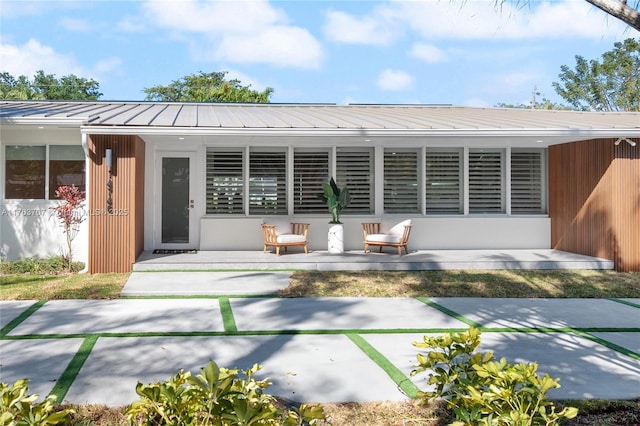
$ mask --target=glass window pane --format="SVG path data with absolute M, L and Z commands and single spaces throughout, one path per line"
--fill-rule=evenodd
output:
M 250 152 L 249 205 L 249 210 L 250 214 L 260 215 L 269 214 L 287 214 L 286 189 L 286 152 Z
M 511 155 L 511 210 L 512 214 L 541 214 L 546 212 L 544 192 L 543 185 L 545 180 L 543 176 L 543 166 L 544 156 L 542 150 L 520 150 L 513 149 Z
M 461 182 L 462 170 L 462 159 L 461 150 L 428 150 L 426 153 L 426 214 L 459 214 L 463 212 L 462 205 L 462 186 Z
M 210 149 L 207 150 L 206 167 L 206 214 L 242 214 L 244 210 L 243 207 L 243 194 L 244 190 L 243 171 L 243 151 L 217 151 Z
M 49 198 L 52 199 L 58 198 L 55 195 L 56 190 L 61 186 L 76 185 L 81 191 L 85 191 L 85 165 L 84 152 L 81 146 L 50 146 L 49 177 Z
M 348 207 L 344 210 L 344 214 L 372 214 L 374 209 L 373 184 L 373 171 L 374 167 L 373 162 L 374 157 L 372 149 L 346 148 L 338 148 L 336 162 L 337 166 L 336 175 L 336 180 L 339 186 L 348 188 L 351 197 L 351 201 Z
M 294 180 L 293 184 L 294 200 L 294 213 L 329 213 L 326 204 L 317 196 L 323 193 L 322 183 L 329 181 L 329 157 L 328 152 L 322 152 L 294 151 Z
M 469 213 L 505 213 L 505 208 L 502 151 L 478 150 L 470 150 L 469 155 Z
M 5 199 L 45 199 L 45 163 L 46 151 L 44 146 L 5 146 Z
M 384 209 L 385 213 L 419 213 L 418 190 L 418 156 L 416 151 L 401 151 L 395 150 L 393 151 L 385 151 L 384 156 Z

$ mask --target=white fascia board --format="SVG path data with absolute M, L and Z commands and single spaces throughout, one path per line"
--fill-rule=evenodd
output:
M 72 118 L 57 118 L 35 117 L 26 117 L 22 118 L 0 118 L 0 125 L 20 125 L 43 126 L 54 126 L 75 127 L 80 129 L 85 121 L 84 119 Z
M 81 134 L 97 134 L 174 135 L 188 135 L 201 136 L 212 135 L 229 136 L 233 135 L 296 136 L 401 136 L 476 137 L 551 137 L 572 139 L 576 140 L 594 138 L 629 137 L 638 137 L 640 129 L 580 129 L 491 129 L 343 129 L 312 128 L 306 129 L 278 128 L 269 129 L 259 128 L 205 128 L 179 127 L 163 128 L 139 126 L 81 126 Z

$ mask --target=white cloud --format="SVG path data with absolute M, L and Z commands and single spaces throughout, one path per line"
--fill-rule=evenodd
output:
M 24 75 L 30 78 L 39 70 L 43 70 L 47 74 L 55 74 L 59 76 L 71 74 L 80 75 L 82 74 L 87 75 L 87 70 L 78 65 L 73 57 L 55 52 L 53 48 L 42 44 L 35 39 L 31 39 L 23 45 L 10 45 L 6 44 L 0 45 L 0 61 L 3 65 L 3 70 L 8 72 L 14 76 Z
M 301 27 L 290 25 L 284 12 L 273 7 L 266 0 L 256 1 L 239 1 L 201 2 L 188 0 L 180 2 L 158 2 L 152 1 L 145 3 L 144 8 L 149 23 L 169 31 L 181 39 L 188 38 L 192 55 L 202 60 L 221 60 L 237 63 L 264 63 L 281 67 L 306 68 L 316 68 L 320 66 L 324 53 L 321 45 L 309 31 Z
M 620 36 L 627 27 L 592 7 L 586 1 L 565 0 L 550 2 L 530 2 L 528 7 L 521 7 L 509 2 L 502 3 L 498 6 L 493 2 L 486 1 L 466 2 L 462 4 L 455 2 L 393 2 L 388 6 L 396 12 L 396 17 L 407 25 L 420 36 L 430 39 L 452 38 L 457 39 L 521 39 L 544 38 L 599 38 L 611 36 Z
M 414 81 L 414 77 L 408 73 L 400 70 L 394 70 L 388 69 L 383 71 L 382 71 L 378 78 L 377 83 L 378 87 L 382 90 L 391 91 L 404 91 L 409 90 L 413 87 Z
M 379 45 L 385 45 L 391 42 L 395 35 L 387 28 L 387 24 L 382 16 L 379 17 L 367 16 L 360 18 L 353 17 L 343 12 L 330 11 L 327 15 L 324 27 L 324 31 L 328 39 L 335 42 L 350 44 Z
M 445 52 L 439 48 L 433 45 L 424 43 L 416 43 L 412 48 L 410 54 L 415 57 L 420 59 L 428 63 L 434 64 L 448 61 L 449 58 Z
M 3 65 L 3 70 L 16 77 L 24 75 L 31 79 L 37 71 L 42 70 L 47 74 L 54 74 L 57 78 L 72 74 L 78 77 L 94 79 L 101 83 L 100 78 L 119 71 L 121 63 L 120 59 L 115 57 L 104 59 L 98 62 L 92 70 L 78 64 L 74 56 L 62 54 L 55 51 L 52 47 L 44 45 L 35 39 L 31 39 L 23 45 L 14 45 L 4 44 L 0 45 L 0 61 Z
M 224 37 L 214 52 L 216 58 L 241 63 L 269 63 L 274 66 L 304 68 L 317 68 L 320 64 L 322 56 L 322 47 L 306 30 L 294 27 L 270 27 L 263 32 L 249 35 L 248 34 L 230 35 Z

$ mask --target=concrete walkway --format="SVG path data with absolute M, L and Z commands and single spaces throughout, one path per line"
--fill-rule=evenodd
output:
M 96 403 L 118 406 L 134 402 L 136 382 L 148 383 L 167 379 L 181 367 L 195 373 L 212 358 L 222 367 L 248 368 L 255 363 L 264 366 L 258 378 L 269 377 L 273 384 L 266 392 L 296 401 L 321 402 L 403 400 L 426 388 L 426 374 L 410 377 L 418 351 L 411 343 L 422 340 L 423 335 L 483 326 L 481 350 L 493 350 L 498 358 L 505 357 L 511 362 L 539 362 L 539 372 L 560 378 L 561 387 L 548 393 L 554 399 L 578 399 L 593 398 L 628 399 L 640 396 L 640 299 L 486 299 L 464 298 L 315 298 L 281 299 L 272 295 L 287 283 L 288 273 L 225 272 L 163 273 L 133 273 L 122 294 L 145 296 L 110 300 L 0 301 L 0 381 L 11 382 L 21 378 L 30 378 L 30 392 L 45 395 L 51 393 L 73 403 Z

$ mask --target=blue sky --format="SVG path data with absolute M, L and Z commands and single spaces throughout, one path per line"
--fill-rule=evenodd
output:
M 455 0 L 391 1 L 83 1 L 0 1 L 0 70 L 31 77 L 39 68 L 58 77 L 69 74 L 98 80 L 104 100 L 144 100 L 143 88 L 163 84 L 197 72 L 229 71 L 229 76 L 258 89 L 275 88 L 271 102 L 298 103 L 408 103 L 494 106 L 500 102 L 516 104 L 530 102 L 534 88 L 543 96 L 560 102 L 552 87 L 563 65 L 575 66 L 575 54 L 594 60 L 613 48 L 614 43 L 640 34 L 590 5 L 584 0 L 532 1 L 523 6 L 514 1 L 497 7 L 494 1 Z

